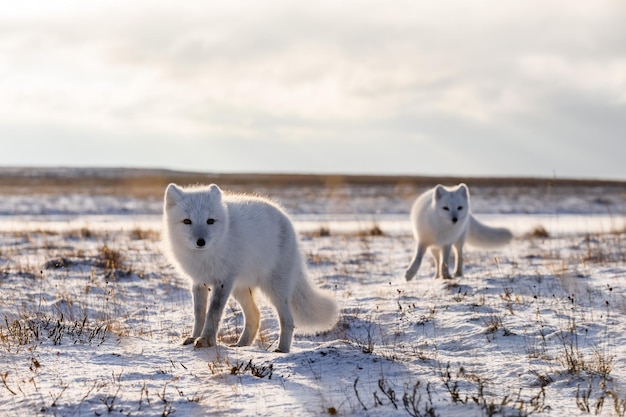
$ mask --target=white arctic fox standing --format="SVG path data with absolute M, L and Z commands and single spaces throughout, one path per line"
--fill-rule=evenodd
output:
M 412 207 L 410 216 L 416 241 L 416 252 L 410 265 L 405 274 L 406 280 L 411 280 L 416 274 L 421 264 L 425 251 L 429 249 L 435 260 L 436 273 L 435 277 L 451 278 L 448 263 L 452 245 L 456 251 L 455 269 L 455 276 L 460 277 L 463 273 L 463 246 L 465 242 L 475 246 L 484 247 L 494 247 L 506 244 L 511 240 L 512 234 L 507 228 L 493 228 L 481 223 L 471 214 L 469 190 L 463 182 L 455 187 L 449 188 L 439 185 L 425 192 L 418 197 Z
M 338 318 L 338 306 L 330 296 L 313 287 L 305 274 L 304 263 L 293 226 L 285 212 L 276 204 L 260 197 L 223 193 L 217 185 L 183 188 L 171 183 L 166 189 L 164 203 L 165 239 L 168 255 L 179 270 L 191 280 L 195 319 L 192 334 L 182 343 L 202 347 L 215 346 L 218 327 L 226 303 L 231 293 L 241 306 L 245 322 L 244 329 L 236 345 L 243 346 L 252 344 L 259 328 L 260 314 L 254 299 L 255 288 L 259 288 L 275 307 L 279 318 L 280 332 L 278 351 L 289 352 L 295 327 L 305 332 L 324 330 L 333 326 Z M 207 300 L 210 293 L 210 302 L 207 310 Z

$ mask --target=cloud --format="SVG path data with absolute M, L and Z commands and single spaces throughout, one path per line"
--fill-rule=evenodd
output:
M 315 2 L 300 4 L 284 1 L 238 1 L 230 2 L 114 1 L 104 3 L 36 2 L 38 7 L 0 5 L 0 133 L 16 126 L 45 126 L 63 132 L 96 132 L 107 137 L 161 138 L 200 144 L 221 142 L 223 159 L 239 167 L 235 144 L 249 149 L 254 140 L 294 155 L 286 160 L 303 158 L 314 171 L 316 166 L 340 170 L 358 142 L 365 162 L 391 148 L 422 150 L 446 162 L 445 153 L 460 148 L 478 162 L 473 165 L 457 161 L 468 172 L 475 172 L 473 166 L 493 166 L 505 173 L 548 172 L 555 166 L 567 166 L 567 172 L 577 172 L 567 156 L 543 157 L 554 149 L 567 149 L 566 141 L 576 141 L 570 150 L 576 159 L 597 151 L 583 141 L 600 136 L 609 144 L 621 139 L 626 101 L 625 32 L 621 29 L 626 9 L 619 1 L 562 1 L 506 3 L 490 0 L 429 2 L 401 1 L 391 4 L 379 1 Z M 409 156 L 399 155 L 400 162 L 353 163 L 354 169 L 418 170 Z M 487 159 L 480 146 L 502 155 L 524 155 L 527 159 L 503 164 L 504 157 Z M 309 150 L 318 145 L 333 146 L 337 159 L 328 151 L 317 154 Z M 425 162 L 425 171 L 443 166 Z M 297 169 L 303 165 L 295 163 L 284 169 Z M 604 166 L 594 172 L 607 172 Z

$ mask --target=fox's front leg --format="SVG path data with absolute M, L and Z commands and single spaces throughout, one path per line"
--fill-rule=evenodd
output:
M 456 261 L 455 272 L 454 276 L 457 277 L 462 277 L 463 275 L 463 247 L 464 241 L 460 241 L 455 244 L 456 254 Z
M 208 311 L 206 313 L 206 318 L 204 321 L 204 326 L 200 335 L 194 342 L 194 346 L 198 348 L 203 347 L 215 346 L 219 323 L 232 289 L 232 284 L 217 284 L 212 288 Z
M 441 252 L 441 248 L 436 246 L 432 246 L 429 248 L 435 264 L 435 273 L 434 278 L 437 279 L 442 278 L 441 271 L 442 258 Z
M 440 275 L 445 279 L 452 279 L 449 270 L 449 261 L 451 250 L 451 245 L 443 245 L 442 248 L 440 267 L 441 268 Z
M 194 309 L 194 324 L 192 334 L 183 341 L 183 345 L 191 344 L 199 337 L 204 326 L 207 312 L 207 307 L 208 289 L 206 284 L 196 284 L 192 286 L 192 294 Z

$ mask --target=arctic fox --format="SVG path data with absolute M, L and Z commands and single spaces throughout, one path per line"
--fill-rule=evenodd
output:
M 313 287 L 305 274 L 305 266 L 292 223 L 281 207 L 266 199 L 254 196 L 223 193 L 217 185 L 183 188 L 170 183 L 165 191 L 164 206 L 164 237 L 167 253 L 179 271 L 190 279 L 195 319 L 191 336 L 185 339 L 183 344 L 194 343 L 195 347 L 215 346 L 218 327 L 224 308 L 231 293 L 241 306 L 244 316 L 244 329 L 235 346 L 249 346 L 256 337 L 260 321 L 260 314 L 254 299 L 255 289 L 259 288 L 269 299 L 277 311 L 280 325 L 280 337 L 277 351 L 286 353 L 290 351 L 294 328 L 308 333 L 328 329 L 336 323 L 338 316 L 338 306 L 331 296 Z M 210 301 L 207 310 L 207 300 L 210 293 Z
M 412 207 L 410 216 L 416 241 L 416 247 L 415 254 L 405 274 L 406 280 L 411 280 L 416 274 L 419 268 L 426 250 L 429 249 L 435 261 L 436 272 L 435 278 L 451 279 L 448 263 L 452 246 L 454 246 L 456 255 L 454 276 L 459 277 L 463 275 L 463 246 L 465 242 L 480 247 L 494 247 L 506 244 L 512 239 L 512 233 L 507 228 L 495 228 L 482 224 L 471 214 L 469 189 L 462 183 L 455 187 L 449 188 L 439 185 L 425 192 L 418 197 Z

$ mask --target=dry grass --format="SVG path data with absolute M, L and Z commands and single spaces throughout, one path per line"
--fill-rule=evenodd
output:
M 549 233 L 548 232 L 543 225 L 537 225 L 533 230 L 529 232 L 527 236 L 531 238 L 542 239 L 546 239 L 550 237 Z
M 160 239 L 161 235 L 159 231 L 150 229 L 144 229 L 137 227 L 133 229 L 129 232 L 130 238 L 134 240 L 147 240 L 156 241 Z

